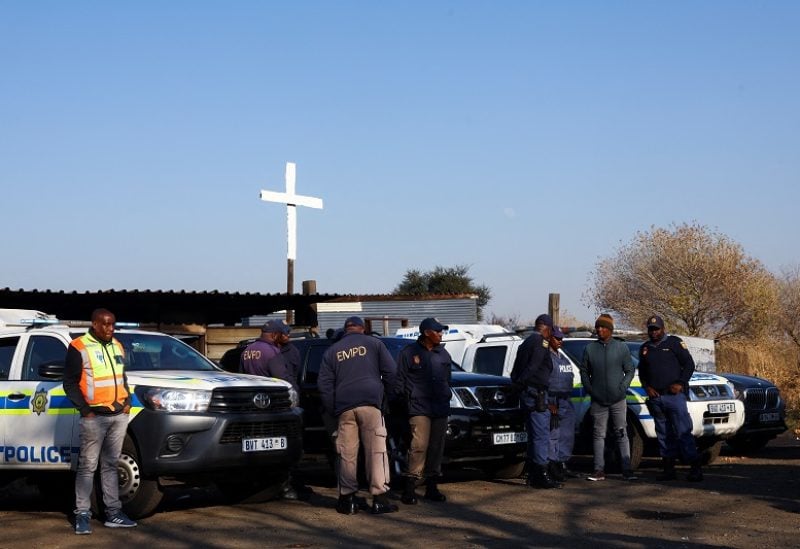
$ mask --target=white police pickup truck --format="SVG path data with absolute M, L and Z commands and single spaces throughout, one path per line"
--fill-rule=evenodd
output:
M 693 433 L 706 463 L 712 462 L 718 457 L 723 440 L 734 435 L 744 422 L 744 407 L 742 402 L 735 397 L 733 387 L 725 378 L 709 373 L 695 372 L 690 380 L 688 408 L 693 422 Z M 524 339 L 516 335 L 499 334 L 485 337 L 483 341 L 469 346 L 465 350 L 461 366 L 465 371 L 497 375 L 510 376 L 517 350 Z M 628 431 L 631 447 L 631 461 L 634 468 L 638 467 L 644 454 L 656 451 L 656 438 L 654 421 L 645 404 L 647 396 L 636 374 L 627 394 L 628 416 Z M 572 395 L 572 400 L 576 410 L 576 447 L 591 450 L 591 428 L 588 411 L 591 399 L 583 389 L 576 361 L 581 359 L 585 347 L 593 338 L 564 338 L 562 352 L 572 363 L 575 379 Z M 638 349 L 641 341 L 625 341 L 632 353 L 634 364 L 638 364 Z
M 134 518 L 153 513 L 162 498 L 164 485 L 179 483 L 202 484 L 214 481 L 223 493 L 233 496 L 277 495 L 302 452 L 302 424 L 297 395 L 288 383 L 279 380 L 225 372 L 182 341 L 161 333 L 118 328 L 114 334 L 126 350 L 126 370 L 132 394 L 132 409 L 120 464 L 120 495 L 125 511 Z M 0 309 L 0 472 L 5 478 L 20 476 L 33 477 L 46 492 L 53 493 L 55 488 L 71 490 L 68 472 L 76 469 L 79 450 L 79 414 L 65 394 L 61 381 L 67 347 L 72 339 L 85 333 L 88 322 L 82 328 L 60 322 L 40 312 Z

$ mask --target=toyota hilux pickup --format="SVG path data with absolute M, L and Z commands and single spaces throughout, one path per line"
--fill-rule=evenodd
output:
M 120 496 L 126 513 L 135 518 L 152 513 L 161 501 L 164 486 L 177 483 L 196 484 L 216 483 L 222 492 L 234 496 L 277 495 L 302 453 L 302 422 L 297 393 L 285 381 L 225 372 L 185 343 L 165 334 L 134 329 L 116 329 L 114 336 L 125 347 L 125 369 L 132 394 L 130 418 L 119 467 Z M 6 478 L 20 476 L 32 477 L 46 490 L 48 486 L 61 485 L 76 468 L 80 449 L 78 412 L 66 396 L 61 382 L 67 348 L 71 340 L 84 334 L 89 324 L 64 323 L 35 311 L 30 319 L 22 319 L 16 310 L 0 310 L 0 472 Z

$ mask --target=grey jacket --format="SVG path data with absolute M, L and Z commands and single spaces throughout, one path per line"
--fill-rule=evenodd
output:
M 608 406 L 626 398 L 626 394 L 634 375 L 634 368 L 630 352 L 626 344 L 613 338 L 605 343 L 599 340 L 592 342 L 586 346 L 580 368 L 582 383 L 586 392 L 590 395 L 593 402 Z

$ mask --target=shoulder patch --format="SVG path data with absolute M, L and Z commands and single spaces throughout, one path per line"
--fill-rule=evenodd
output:
M 545 348 L 549 348 L 549 341 L 543 339 L 542 344 L 543 347 Z
M 680 346 L 684 349 L 687 349 L 687 345 L 681 340 L 680 342 Z
M 421 359 L 419 355 L 414 355 L 412 359 L 415 365 L 419 365 L 421 363 Z

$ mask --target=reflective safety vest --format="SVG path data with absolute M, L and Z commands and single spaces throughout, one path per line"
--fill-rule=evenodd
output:
M 93 407 L 105 407 L 112 411 L 116 409 L 113 403 L 119 403 L 122 407 L 129 396 L 124 384 L 124 350 L 119 341 L 113 338 L 110 343 L 104 344 L 88 333 L 72 341 L 71 345 L 80 352 L 82 360 L 82 373 L 80 379 L 79 386 L 88 404 Z

